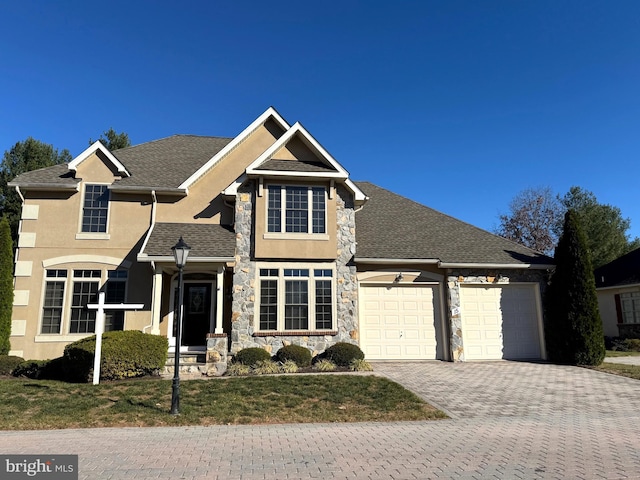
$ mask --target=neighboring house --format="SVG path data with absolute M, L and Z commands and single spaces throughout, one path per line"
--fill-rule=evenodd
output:
M 171 249 L 181 236 L 192 248 L 184 273 L 184 318 L 181 351 L 209 351 L 208 360 L 220 362 L 243 347 L 262 347 L 273 353 L 288 342 L 303 345 L 316 354 L 340 340 L 360 345 L 368 359 L 419 360 L 545 359 L 541 297 L 552 259 L 368 183 L 354 183 L 347 172 L 299 123 L 290 125 L 271 107 L 234 139 L 178 135 L 110 152 L 98 141 L 69 163 L 22 174 L 10 183 L 24 199 L 15 272 L 15 297 L 11 335 L 12 354 L 37 359 L 58 357 L 66 344 L 95 332 L 95 312 L 86 308 L 101 290 L 106 292 L 106 303 L 144 303 L 140 311 L 112 311 L 107 315 L 106 330 L 131 329 L 167 336 L 174 350 L 177 272 Z
M 605 336 L 640 338 L 640 249 L 637 249 L 595 270 L 594 274 L 596 285 L 600 314 L 603 322 Z

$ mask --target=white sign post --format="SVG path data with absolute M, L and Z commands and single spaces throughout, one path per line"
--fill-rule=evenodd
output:
M 95 329 L 96 339 L 93 374 L 93 385 L 99 385 L 102 343 L 102 335 L 104 331 L 105 321 L 104 310 L 132 310 L 141 309 L 145 304 L 105 304 L 105 292 L 99 292 L 98 299 L 98 304 L 88 304 L 86 308 L 97 310 Z

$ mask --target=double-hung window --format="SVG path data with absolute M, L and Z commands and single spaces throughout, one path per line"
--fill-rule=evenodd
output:
M 125 303 L 127 279 L 128 273 L 126 270 L 112 270 L 108 272 L 105 295 L 105 302 L 108 304 L 120 304 Z M 124 310 L 107 310 L 105 312 L 105 331 L 124 330 L 124 318 L 125 314 Z
M 267 231 L 271 233 L 305 233 L 322 234 L 326 233 L 326 187 L 268 185 L 267 190 Z
M 83 205 L 82 226 L 81 231 L 85 233 L 107 233 L 107 226 L 109 199 L 109 191 L 107 185 L 93 184 L 86 184 L 85 188 Z
M 61 330 L 67 270 L 46 270 L 46 277 L 45 292 L 43 306 L 41 330 L 41 334 L 59 334 Z
M 622 323 L 633 324 L 640 323 L 640 292 L 620 293 L 620 302 L 622 318 Z
M 258 324 L 260 331 L 300 331 L 331 330 L 334 326 L 334 270 L 330 268 L 295 268 L 281 267 L 279 268 L 259 268 L 259 295 Z
M 91 310 L 87 308 L 87 304 L 97 302 L 97 296 L 99 289 L 101 274 L 100 270 L 73 270 L 73 277 L 74 275 L 70 323 L 70 333 L 95 333 L 95 328 L 96 310 Z

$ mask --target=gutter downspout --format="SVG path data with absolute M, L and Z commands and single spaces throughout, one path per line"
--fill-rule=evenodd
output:
M 155 296 L 156 292 L 155 283 L 156 278 L 155 274 L 156 270 L 156 264 L 153 260 L 150 264 L 151 266 L 153 278 L 152 285 L 151 313 L 151 323 L 143 327 L 142 331 L 145 333 L 149 329 L 153 329 L 154 325 L 154 320 L 155 312 L 154 307 L 156 302 Z M 146 241 L 149 237 L 155 225 L 156 221 L 156 212 L 157 200 L 156 191 L 152 189 L 151 194 L 152 200 L 152 204 L 150 222 L 149 236 L 145 240 L 144 244 L 141 250 L 143 250 L 146 245 Z

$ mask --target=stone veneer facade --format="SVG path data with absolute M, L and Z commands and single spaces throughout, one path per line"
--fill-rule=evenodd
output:
M 464 341 L 462 333 L 462 321 L 460 313 L 460 286 L 464 284 L 476 285 L 481 284 L 496 284 L 501 285 L 518 282 L 539 283 L 542 297 L 547 284 L 548 276 L 546 270 L 497 270 L 485 271 L 464 269 L 466 270 L 447 270 L 446 285 L 450 334 L 450 342 L 451 360 L 456 361 L 464 361 Z
M 352 195 L 343 186 L 336 186 L 337 224 L 337 240 L 335 289 L 337 305 L 334 334 L 330 335 L 284 335 L 270 336 L 256 335 L 254 323 L 255 313 L 254 307 L 256 298 L 259 294 L 252 237 L 253 205 L 255 205 L 255 182 L 248 181 L 238 189 L 235 206 L 236 255 L 233 282 L 231 353 L 233 354 L 244 348 L 261 347 L 274 354 L 284 345 L 295 344 L 308 348 L 313 355 L 323 352 L 326 348 L 338 342 L 358 343 L 357 306 L 357 286 L 356 269 L 353 259 L 355 252 L 355 215 Z M 288 259 L 281 259 L 284 263 Z

